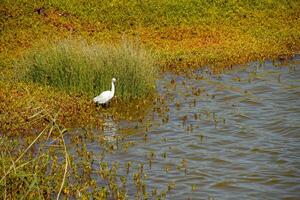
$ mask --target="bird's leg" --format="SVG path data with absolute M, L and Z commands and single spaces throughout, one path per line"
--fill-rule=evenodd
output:
M 107 103 L 101 104 L 103 108 L 108 108 L 109 104 L 109 102 L 105 102 Z

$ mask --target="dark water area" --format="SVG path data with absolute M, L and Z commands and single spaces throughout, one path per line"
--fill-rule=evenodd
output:
M 107 119 L 107 128 L 102 131 L 95 131 L 95 134 L 104 134 L 107 142 L 115 150 L 109 151 L 94 141 L 86 144 L 88 149 L 93 152 L 95 163 L 104 162 L 118 164 L 118 176 L 128 176 L 127 189 L 128 199 L 142 199 L 136 193 L 136 188 L 132 177 L 136 171 L 142 170 L 143 176 L 143 181 L 147 187 L 148 199 L 155 199 L 159 196 L 166 199 L 300 199 L 300 57 L 296 56 L 285 63 L 268 61 L 263 63 L 255 62 L 245 67 L 237 67 L 222 74 L 211 75 L 208 70 L 200 70 L 201 79 L 190 79 L 180 75 L 166 74 L 157 82 L 158 90 L 161 98 L 145 118 L 144 122 L 116 122 L 111 119 Z M 127 174 L 126 168 L 128 162 L 132 163 L 131 171 Z M 101 185 L 101 178 L 96 181 Z M 121 135 L 123 139 L 115 139 Z M 99 164 L 95 164 L 95 170 Z

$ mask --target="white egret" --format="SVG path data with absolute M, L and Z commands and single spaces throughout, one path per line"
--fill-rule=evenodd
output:
M 114 84 L 116 81 L 116 79 L 114 78 L 112 78 L 112 85 L 111 90 L 106 91 L 102 92 L 99 96 L 96 96 L 93 100 L 95 103 L 104 105 L 110 101 L 113 97 L 115 92 L 115 88 Z

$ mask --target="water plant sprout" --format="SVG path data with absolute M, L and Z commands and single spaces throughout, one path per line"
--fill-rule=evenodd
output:
M 108 103 L 113 97 L 115 92 L 115 88 L 114 84 L 116 81 L 116 79 L 114 78 L 112 78 L 112 83 L 111 90 L 108 90 L 103 92 L 99 95 L 97 96 L 93 99 L 95 103 L 100 104 L 104 104 L 104 105 Z

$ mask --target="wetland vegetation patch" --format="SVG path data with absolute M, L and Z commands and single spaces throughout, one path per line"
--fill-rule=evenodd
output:
M 4 0 L 0 6 L 1 29 L 0 40 L 0 176 L 0 194 L 3 199 L 23 198 L 34 199 L 39 198 L 54 199 L 61 188 L 61 183 L 64 183 L 62 193 L 67 198 L 127 199 L 128 182 L 133 179 L 138 197 L 150 198 L 144 183 L 146 177 L 144 165 L 134 166 L 129 161 L 123 168 L 111 162 L 103 162 L 102 155 L 97 154 L 97 163 L 94 159 L 93 151 L 87 149 L 87 144 L 95 142 L 103 147 L 103 135 L 99 134 L 95 137 L 88 131 L 75 135 L 70 134 L 71 146 L 75 148 L 76 153 L 68 155 L 68 159 L 62 160 L 64 141 L 59 129 L 63 130 L 86 126 L 102 130 L 107 115 L 117 121 L 121 118 L 131 120 L 141 121 L 153 103 L 150 98 L 144 99 L 155 91 L 154 84 L 157 73 L 154 63 L 158 63 L 162 70 L 181 73 L 209 65 L 213 72 L 219 73 L 225 68 L 255 60 L 263 60 L 280 56 L 284 60 L 288 55 L 299 53 L 300 41 L 300 0 L 254 0 L 250 1 L 222 0 L 210 1 L 178 0 L 118 1 L 102 0 L 78 1 L 74 0 L 58 1 L 59 0 L 37 1 L 20 0 L 16 1 Z M 103 109 L 94 105 L 91 98 L 103 91 L 109 89 L 112 76 L 117 78 L 116 98 L 113 99 L 111 107 Z M 170 120 L 168 107 L 163 107 L 164 96 L 156 100 L 156 112 L 164 124 Z M 20 160 L 19 157 L 45 127 L 45 135 L 37 142 L 45 146 L 32 146 Z M 143 47 L 139 45 L 121 42 L 124 36 L 130 40 L 138 38 Z M 166 198 L 165 190 L 158 196 L 155 187 L 152 191 L 153 200 Z M 151 172 L 152 160 L 156 152 L 150 152 L 148 161 Z M 215 123 L 219 116 L 204 112 L 203 116 L 212 117 Z M 45 110 L 56 118 L 55 123 L 44 114 Z M 197 126 L 188 126 L 186 130 L 190 133 L 197 130 Z M 181 160 L 179 169 L 187 167 L 187 160 Z M 179 88 L 175 80 L 170 80 L 172 88 Z M 143 48 L 154 49 L 155 56 L 154 60 L 151 53 Z M 191 90 L 199 94 L 204 91 L 196 87 Z M 169 162 L 167 166 L 157 169 L 169 172 Z M 65 182 L 61 181 L 66 168 L 68 169 Z M 180 111 L 184 122 L 190 119 Z M 183 109 L 181 104 L 176 102 L 177 109 Z M 115 176 L 117 167 L 122 176 Z M 192 117 L 200 121 L 200 114 Z M 60 138 L 48 146 L 47 141 L 51 141 Z M 145 140 L 150 137 L 150 133 L 145 133 Z M 167 155 L 164 151 L 161 158 L 166 159 Z M 153 164 L 164 163 L 160 161 L 153 160 Z M 21 74 L 21 81 L 14 79 Z M 144 101 L 130 100 L 137 97 Z M 205 135 L 201 133 L 200 138 L 202 142 Z M 192 191 L 196 190 L 196 186 L 192 185 Z M 216 98 L 208 94 L 207 98 Z M 168 189 L 174 187 L 172 182 Z M 77 157 L 80 162 L 74 162 Z M 156 133 L 154 138 L 160 137 Z M 181 85 L 186 85 L 184 80 Z
M 58 43 L 46 45 L 34 49 L 26 55 L 16 64 L 18 69 L 25 68 L 22 79 L 26 81 L 46 85 L 53 86 L 71 93 L 81 93 L 86 94 L 91 97 L 97 95 L 102 91 L 110 89 L 111 80 L 114 76 L 117 80 L 116 89 L 116 95 L 121 99 L 144 98 L 154 93 L 155 89 L 155 83 L 157 75 L 157 71 L 151 53 L 143 49 L 140 45 L 126 42 L 119 45 L 99 44 L 89 44 L 83 41 L 65 40 Z

